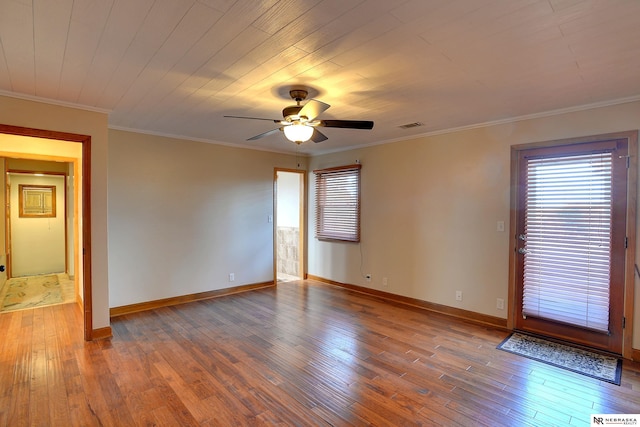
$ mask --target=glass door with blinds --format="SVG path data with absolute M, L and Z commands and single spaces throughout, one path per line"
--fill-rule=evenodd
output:
M 626 237 L 627 163 L 627 139 L 521 150 L 518 156 L 518 197 L 516 209 L 516 298 L 515 325 L 518 329 L 563 339 L 617 353 L 621 352 L 622 342 Z

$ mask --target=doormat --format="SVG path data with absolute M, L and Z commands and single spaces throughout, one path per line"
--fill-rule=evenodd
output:
M 622 360 L 616 357 L 605 355 L 579 348 L 574 347 L 519 333 L 513 333 L 496 348 L 519 355 L 557 367 L 611 383 L 619 386 L 621 381 Z
M 46 275 L 42 276 L 22 277 L 9 279 L 6 284 L 7 290 L 2 303 L 1 311 L 11 311 L 37 307 L 47 305 L 58 304 L 63 302 L 61 287 L 57 275 Z

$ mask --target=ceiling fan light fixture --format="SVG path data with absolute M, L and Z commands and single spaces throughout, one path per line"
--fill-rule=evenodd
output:
M 231 118 L 260 120 L 269 121 L 280 125 L 280 127 L 257 135 L 248 139 L 247 141 L 253 141 L 273 134 L 282 131 L 287 139 L 298 145 L 311 140 L 315 143 L 319 143 L 329 138 L 315 127 L 355 129 L 362 129 L 369 130 L 373 128 L 373 121 L 355 120 L 320 120 L 316 118 L 330 107 L 330 105 L 315 99 L 307 100 L 303 106 L 301 102 L 307 99 L 308 91 L 301 89 L 292 89 L 289 94 L 296 104 L 284 108 L 282 112 L 283 119 L 270 119 L 257 117 L 235 116 L 223 116 Z
M 287 139 L 298 144 L 308 141 L 312 136 L 314 131 L 313 127 L 298 123 L 294 123 L 294 124 L 284 127 L 283 131 Z

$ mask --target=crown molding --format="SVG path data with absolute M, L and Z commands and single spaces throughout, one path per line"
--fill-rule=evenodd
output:
M 340 149 L 329 150 L 315 153 L 312 156 L 328 154 L 388 144 L 416 139 L 441 135 L 488 127 L 513 123 L 528 120 L 557 116 L 565 114 L 613 106 L 640 101 L 640 94 L 634 96 L 569 107 L 507 118 L 450 128 L 439 130 L 403 137 L 391 139 Z
M 0 90 L 0 96 L 3 96 L 18 99 L 37 102 L 42 103 L 59 106 L 76 109 L 92 112 L 95 112 L 109 115 L 111 112 L 111 110 L 95 107 L 64 101 L 41 97 L 33 95 L 28 95 L 26 94 Z
M 205 143 L 224 146 L 234 148 L 268 152 L 296 156 L 309 157 L 309 155 L 305 153 L 295 153 L 290 151 L 269 149 L 262 147 L 250 146 L 203 138 L 191 137 L 167 133 L 119 126 L 109 125 L 108 128 L 114 130 L 136 133 L 167 138 L 184 140 L 188 141 Z
M 300 152 L 294 153 L 290 151 L 269 149 L 262 147 L 251 147 L 239 144 L 203 138 L 198 138 L 141 129 L 118 126 L 109 124 L 107 128 L 111 129 L 144 134 L 162 137 L 214 144 L 230 147 L 307 157 L 311 157 L 340 152 L 349 151 L 421 138 L 429 137 L 512 123 L 523 121 L 555 116 L 640 101 L 640 94 L 633 96 L 604 101 L 529 114 L 456 127 L 438 130 L 402 137 L 342 148 L 322 150 L 311 153 Z M 94 107 L 30 95 L 0 90 L 0 96 L 15 98 L 105 114 L 109 115 L 111 110 Z

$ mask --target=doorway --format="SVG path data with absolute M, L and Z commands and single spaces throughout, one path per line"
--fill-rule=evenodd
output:
M 5 245 L 8 250 L 6 258 L 6 275 L 0 283 L 0 313 L 59 304 L 75 303 L 80 300 L 77 284 L 75 280 L 73 246 L 75 229 L 73 225 L 74 202 L 73 173 L 73 164 L 66 162 L 55 162 L 15 158 L 3 158 L 6 188 L 5 198 L 7 207 L 6 211 L 5 226 L 6 234 Z
M 305 211 L 305 191 L 306 173 L 300 170 L 276 169 L 274 179 L 275 209 L 274 232 L 274 269 L 276 282 L 299 280 L 305 278 L 304 264 L 304 239 L 305 229 L 304 225 Z
M 73 194 L 75 210 L 73 214 L 74 239 L 69 251 L 73 253 L 73 261 L 78 294 L 78 303 L 82 306 L 83 314 L 84 338 L 88 341 L 94 339 L 93 323 L 91 281 L 91 142 L 90 136 L 0 124 L 0 155 L 6 157 L 13 157 L 38 160 L 66 162 L 73 164 L 74 188 Z M 5 241 L 5 251 L 9 248 Z
M 607 135 L 573 140 L 567 140 L 515 147 L 512 152 L 512 180 L 515 194 L 512 198 L 512 242 L 513 324 L 516 329 L 561 339 L 619 354 L 623 352 L 625 337 L 625 317 L 631 317 L 633 310 L 625 310 L 625 296 L 633 292 L 633 273 L 634 245 L 629 246 L 629 239 L 635 240 L 635 177 L 635 168 L 631 164 L 635 146 L 629 135 Z

